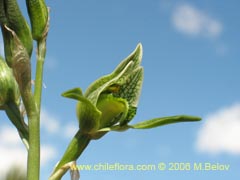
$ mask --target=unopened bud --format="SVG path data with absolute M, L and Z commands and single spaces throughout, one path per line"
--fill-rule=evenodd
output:
M 31 23 L 32 33 L 33 39 L 37 40 L 41 39 L 44 35 L 45 31 L 48 21 L 48 9 L 45 3 L 45 0 L 26 0 L 28 12 L 30 19 Z

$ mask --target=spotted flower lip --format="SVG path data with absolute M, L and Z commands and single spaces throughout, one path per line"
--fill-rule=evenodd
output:
M 182 115 L 150 119 L 133 125 L 128 124 L 134 117 L 136 114 L 143 81 L 143 67 L 140 65 L 142 60 L 142 45 L 139 43 L 134 51 L 119 64 L 113 72 L 100 78 L 92 83 L 87 89 L 85 93 L 83 94 L 80 88 L 71 89 L 63 93 L 62 96 L 78 100 L 77 109 L 77 115 L 79 122 L 79 129 L 85 134 L 89 134 L 92 139 L 97 139 L 101 137 L 106 133 L 110 131 L 124 131 L 130 129 L 147 129 L 178 122 L 195 121 L 199 121 L 201 118 L 193 116 Z

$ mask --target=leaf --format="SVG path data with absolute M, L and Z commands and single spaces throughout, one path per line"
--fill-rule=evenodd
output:
M 180 115 L 178 116 L 172 116 L 159 118 L 155 118 L 153 119 L 141 122 L 138 123 L 133 125 L 129 125 L 131 128 L 136 129 L 147 129 L 154 128 L 156 127 L 165 125 L 170 124 L 182 122 L 189 122 L 196 121 L 200 121 L 201 119 L 200 117 L 184 115 Z

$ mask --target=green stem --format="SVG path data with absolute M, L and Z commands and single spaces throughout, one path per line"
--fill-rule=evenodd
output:
M 29 88 L 21 92 L 24 105 L 25 106 L 28 118 L 29 134 L 29 146 L 28 157 L 28 161 L 27 170 L 28 168 L 27 174 L 28 180 L 39 180 L 40 162 L 40 126 L 38 113 L 38 109 L 33 95 L 30 88 L 29 90 Z
M 55 168 L 54 171 L 49 179 L 50 180 L 61 180 L 62 176 L 67 172 L 82 153 L 85 149 L 91 140 L 88 135 L 82 134 L 83 133 L 79 130 L 74 137 L 70 143 L 64 154 L 62 158 Z
M 28 98 L 28 102 L 30 102 L 30 107 L 28 116 L 29 120 L 29 142 L 30 148 L 29 146 L 28 161 L 28 180 L 39 180 L 40 162 L 40 117 L 41 105 L 42 83 L 43 71 L 43 67 L 46 51 L 46 40 L 44 37 L 42 40 L 38 42 L 38 48 L 37 61 L 36 72 L 35 89 L 34 96 L 32 96 Z
M 28 170 L 27 174 L 28 180 L 39 180 L 40 174 L 39 176 L 40 168 L 40 118 L 41 106 L 42 86 L 43 72 L 43 68 L 46 52 L 46 42 L 48 30 L 48 25 L 47 23 L 45 31 L 42 38 L 38 41 L 37 42 L 37 63 L 36 68 L 35 85 L 35 89 L 34 94 L 33 96 L 31 92 L 31 97 L 27 99 L 30 107 L 28 116 L 29 120 L 29 143 L 28 164 Z M 27 112 L 29 111 L 26 108 Z
M 46 53 L 46 38 L 44 38 L 39 41 L 38 40 L 37 49 L 38 49 L 37 58 L 36 72 L 35 81 L 35 86 L 34 97 L 40 114 L 41 102 L 42 88 L 43 70 L 44 61 Z

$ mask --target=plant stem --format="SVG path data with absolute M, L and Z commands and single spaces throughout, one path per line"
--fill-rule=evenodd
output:
M 89 143 L 91 139 L 87 136 L 89 135 L 81 134 L 83 133 L 79 130 L 74 137 L 70 143 L 64 154 L 62 158 L 55 168 L 54 171 L 49 179 L 50 180 L 60 180 L 62 177 L 71 167 L 82 153 L 85 149 Z
M 24 91 L 22 95 L 28 118 L 29 134 L 29 144 L 28 159 L 28 163 L 27 170 L 28 168 L 27 174 L 28 180 L 39 180 L 40 164 L 40 126 L 38 113 L 38 109 L 33 95 L 30 89 L 25 91 Z
M 43 69 L 44 61 L 46 53 L 46 37 L 45 37 L 38 41 L 37 48 L 38 49 L 37 54 L 37 63 L 36 68 L 35 85 L 34 98 L 35 100 L 40 114 L 41 104 L 42 86 L 43 73 Z
M 41 105 L 42 83 L 43 71 L 43 67 L 46 51 L 46 38 L 43 38 L 42 40 L 38 42 L 38 49 L 37 60 L 36 73 L 35 88 L 34 97 L 31 92 L 31 97 L 28 98 L 28 102 L 30 102 L 30 107 L 28 116 L 29 120 L 29 142 L 30 148 L 29 146 L 28 161 L 28 180 L 39 180 L 40 164 L 40 117 Z
M 39 180 L 40 176 L 40 122 L 41 102 L 42 90 L 43 68 L 46 52 L 46 41 L 48 30 L 48 23 L 47 23 L 44 34 L 43 34 L 42 38 L 38 41 L 37 42 L 37 63 L 36 67 L 35 84 L 34 95 L 30 92 L 31 95 L 27 100 L 29 104 L 30 110 L 26 109 L 28 114 L 29 124 L 29 142 L 28 163 L 28 167 L 27 176 L 28 180 Z M 24 104 L 26 107 L 25 103 Z

